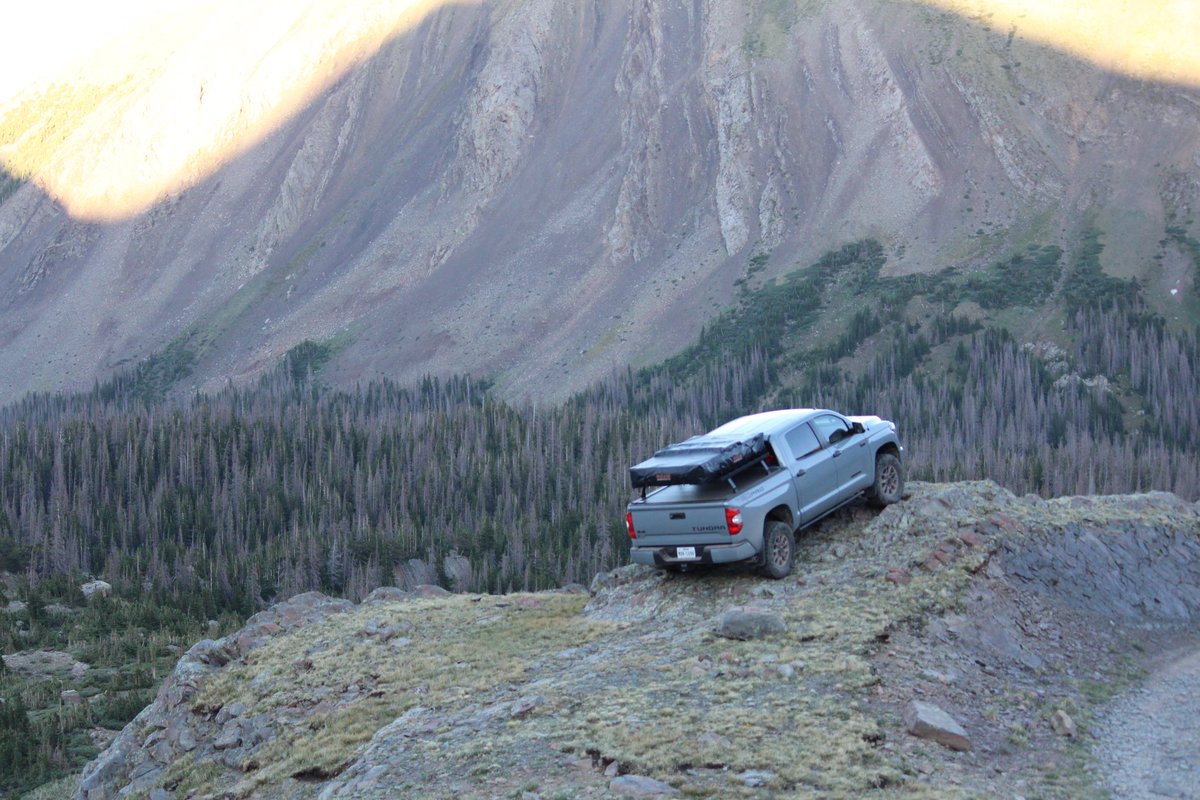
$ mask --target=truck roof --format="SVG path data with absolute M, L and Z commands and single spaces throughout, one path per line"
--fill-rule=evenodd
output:
M 796 424 L 815 415 L 823 413 L 836 413 L 821 409 L 789 409 L 769 411 L 740 417 L 724 424 L 709 433 L 715 434 L 746 435 L 758 433 L 771 434 L 782 432 L 789 429 Z

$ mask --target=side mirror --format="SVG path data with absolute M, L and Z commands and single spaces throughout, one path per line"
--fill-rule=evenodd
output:
M 854 435 L 860 434 L 865 432 L 865 428 L 862 423 L 858 422 L 853 422 L 851 428 L 851 434 Z

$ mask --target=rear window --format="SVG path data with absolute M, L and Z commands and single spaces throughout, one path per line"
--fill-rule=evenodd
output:
M 802 458 L 820 449 L 820 444 L 814 432 L 808 424 L 804 423 L 789 431 L 784 437 L 795 458 Z

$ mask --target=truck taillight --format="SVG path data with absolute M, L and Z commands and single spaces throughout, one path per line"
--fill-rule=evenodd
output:
M 726 508 L 725 511 L 728 529 L 731 536 L 736 535 L 742 531 L 743 527 L 743 517 L 740 509 L 734 508 Z
M 627 512 L 626 518 L 627 530 L 628 534 L 631 539 L 636 539 L 636 532 L 633 521 L 632 512 Z

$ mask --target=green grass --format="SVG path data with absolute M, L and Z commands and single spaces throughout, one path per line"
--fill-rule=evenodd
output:
M 78 777 L 72 775 L 44 784 L 33 790 L 20 795 L 21 800 L 61 800 L 73 795 L 78 785 Z
M 369 688 L 364 698 L 286 730 L 254 757 L 260 768 L 234 789 L 235 797 L 278 784 L 292 774 L 338 773 L 378 729 L 418 704 L 446 718 L 446 728 L 429 734 L 441 757 L 455 760 L 465 775 L 487 781 L 498 752 L 519 751 L 522 741 L 558 741 L 569 751 L 618 761 L 626 769 L 673 783 L 696 796 L 713 796 L 712 779 L 720 782 L 720 796 L 753 796 L 754 791 L 719 774 L 759 768 L 776 773 L 768 789 L 846 797 L 908 783 L 903 766 L 877 745 L 887 733 L 862 701 L 879 679 L 869 662 L 881 635 L 913 617 L 949 607 L 960 596 L 984 556 L 970 553 L 952 568 L 916 575 L 910 585 L 899 588 L 879 577 L 883 564 L 913 562 L 939 538 L 937 532 L 871 541 L 852 574 L 812 584 L 784 610 L 788 634 L 746 643 L 718 638 L 704 626 L 680 631 L 678 636 L 654 637 L 635 623 L 610 623 L 580 615 L 586 597 L 570 595 L 456 596 L 363 607 L 278 638 L 202 686 L 192 708 L 207 714 L 235 701 L 246 704 L 250 714 L 271 713 L 288 706 L 308 707 L 321 687 L 337 695 L 353 681 Z M 466 704 L 495 702 L 497 686 L 520 687 L 534 680 L 546 710 L 477 740 L 450 736 L 454 714 Z M 205 765 L 181 760 L 171 768 L 171 777 L 202 793 L 218 786 L 222 776 L 203 772 Z M 410 642 L 397 651 L 374 639 L 353 634 L 373 617 L 379 626 L 400 625 Z M 696 603 L 722 602 L 745 578 L 712 576 L 690 590 L 703 594 Z M 607 656 L 575 672 L 553 654 L 596 641 Z M 691 781 L 684 770 L 720 764 L 708 783 Z M 840 562 L 829 567 L 807 564 L 809 577 L 842 569 Z M 797 664 L 790 679 L 775 667 Z M 718 669 L 691 669 L 703 662 Z
M 289 705 L 309 706 L 316 690 L 322 687 L 344 688 L 357 679 L 374 687 L 364 699 L 281 733 L 257 757 L 262 766 L 239 791 L 283 781 L 288 776 L 307 771 L 335 772 L 381 727 L 417 705 L 432 709 L 449 708 L 500 684 L 523 681 L 531 662 L 554 652 L 579 645 L 612 629 L 608 624 L 584 620 L 578 615 L 586 599 L 576 595 L 510 595 L 503 598 L 487 597 L 477 605 L 466 595 L 360 608 L 277 639 L 206 684 L 193 702 L 193 708 L 215 710 L 228 703 L 243 702 L 255 713 L 269 713 Z M 377 638 L 352 639 L 346 633 L 374 618 L 382 625 L 403 625 L 411 642 L 397 653 Z M 172 779 L 198 782 L 194 772 L 205 765 L 183 762 L 172 768 Z M 487 624 L 477 624 L 482 612 L 492 620 Z M 337 647 L 321 647 L 328 641 L 338 642 Z

